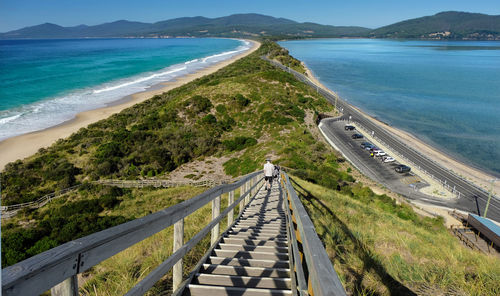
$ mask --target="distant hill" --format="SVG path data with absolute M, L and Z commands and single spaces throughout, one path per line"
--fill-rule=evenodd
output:
M 228 16 L 216 18 L 196 17 L 186 17 L 151 23 L 132 22 L 124 20 L 93 26 L 82 25 L 73 27 L 64 27 L 54 24 L 47 23 L 35 26 L 28 27 L 0 34 L 0 39 L 40 39 L 73 38 L 126 37 L 177 37 L 181 36 L 200 37 L 260 37 L 271 36 L 285 38 L 340 37 L 358 35 L 366 33 L 371 29 L 360 27 L 342 27 L 323 25 L 312 23 L 299 23 L 292 20 L 256 14 L 235 14 Z
M 428 16 L 404 21 L 376 29 L 370 32 L 367 36 L 378 38 L 406 38 L 429 39 L 474 40 L 500 40 L 500 15 L 495 16 L 476 13 L 458 12 L 451 11 L 449 12 L 442 12 L 432 16 Z

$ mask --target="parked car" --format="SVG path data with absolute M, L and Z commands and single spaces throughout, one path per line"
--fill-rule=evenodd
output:
M 371 146 L 367 146 L 365 149 L 371 152 L 373 152 L 374 149 L 378 149 L 379 148 L 373 145 L 369 145 Z
M 394 162 L 395 160 L 393 157 L 387 156 L 382 159 L 384 163 Z
M 406 173 L 411 171 L 411 168 L 405 165 L 397 165 L 399 166 L 395 167 L 395 171 L 399 173 Z
M 363 138 L 363 135 L 359 134 L 354 134 L 350 137 L 353 139 L 359 139 Z
M 361 146 L 360 144 L 361 148 L 365 149 L 368 145 L 369 146 L 372 147 L 373 145 L 371 143 L 367 142 L 363 142 L 362 144 L 361 142 Z
M 380 152 L 383 150 L 377 147 L 372 147 L 374 148 L 370 149 L 371 152 L 376 153 Z
M 387 154 L 383 151 L 381 150 L 376 152 L 375 151 L 375 156 L 380 156 L 378 157 L 383 156 L 384 156 Z
M 352 130 L 350 131 L 355 130 L 355 127 L 351 125 L 347 125 L 343 128 L 345 128 L 345 130 Z

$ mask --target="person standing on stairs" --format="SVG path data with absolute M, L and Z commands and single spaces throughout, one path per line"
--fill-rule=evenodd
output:
M 266 184 L 266 190 L 270 190 L 272 185 L 273 175 L 274 170 L 274 166 L 271 162 L 271 159 L 267 157 L 266 162 L 264 165 L 264 176 Z

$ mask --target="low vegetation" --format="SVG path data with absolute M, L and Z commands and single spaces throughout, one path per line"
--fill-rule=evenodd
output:
M 296 59 L 292 56 L 290 55 L 288 50 L 284 48 L 278 47 L 280 48 L 273 48 L 268 52 L 268 56 L 270 59 L 274 59 L 278 61 L 282 64 L 291 68 L 300 73 L 305 74 L 306 70 L 300 61 Z
M 83 129 L 28 158 L 9 164 L 2 175 L 3 204 L 12 204 L 34 200 L 44 194 L 79 183 L 85 183 L 78 190 L 38 210 L 26 211 L 2 226 L 2 261 L 5 267 L 69 240 L 149 214 L 187 199 L 206 189 L 200 188 L 146 189 L 120 189 L 90 184 L 94 179 L 133 179 L 153 177 L 161 178 L 183 164 L 210 156 L 228 159 L 223 165 L 227 175 L 240 176 L 261 168 L 265 158 L 270 157 L 290 173 L 335 266 L 350 295 L 403 295 L 410 290 L 453 291 L 490 295 L 500 292 L 498 264 L 486 264 L 494 259 L 465 250 L 443 227 L 442 220 L 418 217 L 408 205 L 395 203 L 390 197 L 376 195 L 353 178 L 331 149 L 316 137 L 314 121 L 318 113 L 331 112 L 333 108 L 312 89 L 297 80 L 289 73 L 279 70 L 259 57 L 266 54 L 284 63 L 288 61 L 299 71 L 301 66 L 275 43 L 265 41 L 258 51 L 216 72 L 132 107 Z M 171 227 L 99 264 L 83 275 L 81 293 L 85 295 L 122 295 L 172 253 L 172 231 Z M 206 206 L 188 217 L 185 222 L 186 239 L 190 238 L 208 222 L 210 209 Z M 193 267 L 208 247 L 208 237 L 185 257 L 186 273 Z M 171 275 L 167 274 L 149 293 L 154 296 L 170 289 Z M 222 201 L 223 209 L 228 201 Z

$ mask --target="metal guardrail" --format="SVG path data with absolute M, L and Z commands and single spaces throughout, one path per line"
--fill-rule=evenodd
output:
M 297 282 L 298 295 L 341 296 L 347 295 L 320 239 L 316 233 L 314 225 L 297 195 L 291 183 L 287 174 L 283 171 L 281 180 L 282 184 L 286 191 L 286 201 L 285 205 L 287 214 L 288 226 L 288 231 L 291 235 L 293 260 L 292 258 L 289 263 L 295 265 L 289 269 L 296 271 L 295 275 Z
M 142 295 L 147 291 L 173 267 L 174 287 L 182 281 L 182 258 L 190 250 L 212 230 L 212 243 L 219 232 L 219 223 L 227 215 L 232 222 L 232 214 L 236 205 L 240 204 L 240 208 L 250 201 L 250 197 L 263 182 L 262 170 L 242 177 L 238 182 L 218 186 L 186 201 L 149 215 L 90 235 L 67 243 L 25 260 L 2 270 L 2 295 L 38 295 L 50 289 L 54 295 L 78 295 L 77 275 L 122 251 L 170 226 L 174 225 L 174 253 L 129 291 L 126 295 Z M 183 222 L 186 217 L 210 202 L 212 203 L 212 221 L 207 225 L 190 240 L 183 244 L 184 231 Z M 222 194 L 227 193 L 234 198 L 234 190 L 241 188 L 240 196 L 220 214 L 220 202 Z

